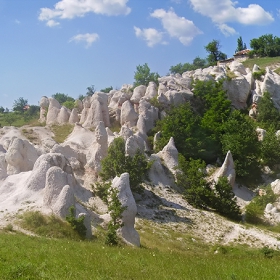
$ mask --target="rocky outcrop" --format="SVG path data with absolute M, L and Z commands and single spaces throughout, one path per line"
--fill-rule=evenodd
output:
M 21 139 L 17 137 L 13 138 L 5 155 L 5 159 L 7 163 L 7 171 L 8 175 L 15 174 L 26 171 L 32 170 L 35 162 L 39 156 L 39 154 L 35 147 L 26 140 Z
M 135 217 L 137 213 L 137 207 L 129 185 L 129 173 L 124 173 L 119 177 L 115 177 L 112 182 L 112 188 L 118 190 L 118 198 L 120 202 L 122 207 L 126 207 L 122 214 L 122 218 L 121 218 L 123 225 L 118 231 L 118 233 L 123 239 L 128 244 L 140 247 L 140 238 L 138 233 L 134 227 L 135 221 Z
M 163 150 L 158 153 L 157 155 L 163 159 L 164 163 L 169 170 L 175 175 L 176 173 L 176 168 L 178 165 L 178 151 L 175 145 L 173 137 L 171 137 L 168 143 L 163 149 Z
M 49 103 L 49 99 L 45 96 L 44 95 L 41 99 L 39 104 L 40 108 L 40 115 L 39 122 L 46 122 L 46 117 L 48 109 Z
M 87 167 L 91 167 L 94 171 L 98 173 L 101 169 L 101 160 L 107 155 L 108 149 L 108 135 L 103 122 L 99 122 L 99 123 L 95 130 L 95 141 L 92 146 L 90 150 L 90 154 L 88 155 L 89 161 L 88 159 Z
M 110 127 L 109 111 L 108 106 L 108 97 L 106 93 L 98 92 L 94 94 L 93 95 L 90 100 L 90 106 L 88 109 L 86 105 L 82 113 L 83 118 L 81 118 L 81 121 L 84 127 L 96 127 L 99 123 L 101 120 L 106 126 Z M 84 123 L 83 121 L 84 118 Z
M 227 177 L 228 181 L 232 187 L 234 187 L 236 175 L 234 163 L 232 155 L 230 151 L 228 151 L 225 159 L 222 165 L 216 174 L 214 174 L 214 181 L 217 182 L 220 177 Z

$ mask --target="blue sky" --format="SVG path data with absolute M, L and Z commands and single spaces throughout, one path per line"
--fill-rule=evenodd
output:
M 50 96 L 58 92 L 64 93 L 75 98 L 80 94 L 85 94 L 88 86 L 94 85 L 97 90 L 107 87 L 119 88 L 124 84 L 133 83 L 134 73 L 137 65 L 148 64 L 152 72 L 158 72 L 161 76 L 167 74 L 170 67 L 179 63 L 191 62 L 197 55 L 204 59 L 207 55 L 204 46 L 214 39 L 219 40 L 221 45 L 221 50 L 230 57 L 234 54 L 237 44 L 237 39 L 240 35 L 249 48 L 251 39 L 260 37 L 265 34 L 271 34 L 280 37 L 280 0 L 156 0 L 0 0 L 0 98 L 0 106 L 12 108 L 13 102 L 20 97 L 28 99 L 29 103 L 36 105 L 42 96 Z

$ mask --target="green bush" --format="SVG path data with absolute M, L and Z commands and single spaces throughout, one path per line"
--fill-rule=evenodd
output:
M 266 186 L 268 187 L 265 187 L 266 194 L 261 196 L 258 195 L 254 197 L 250 203 L 246 206 L 245 218 L 246 222 L 248 222 L 254 224 L 263 224 L 265 223 L 263 217 L 265 208 L 268 203 L 273 203 L 276 201 L 277 197 L 272 190 L 270 186 Z
M 104 181 L 113 179 L 114 177 L 119 176 L 123 173 L 128 172 L 129 174 L 130 186 L 133 191 L 137 190 L 138 185 L 142 182 L 145 175 L 150 167 L 150 165 L 147 160 L 145 156 L 139 149 L 133 157 L 125 155 L 125 143 L 123 139 L 119 137 L 115 139 L 109 147 L 108 151 L 108 155 L 101 161 L 101 169 L 100 176 Z
M 265 75 L 266 73 L 265 69 L 261 69 L 260 71 L 254 72 L 253 73 L 253 78 L 257 80 L 261 80 L 261 77 Z
M 73 230 L 77 231 L 77 232 L 82 239 L 84 239 L 86 236 L 86 232 L 87 230 L 84 224 L 84 220 L 85 218 L 86 217 L 82 216 L 78 218 L 75 217 L 75 210 L 74 206 L 71 206 L 69 209 L 69 214 L 70 215 L 66 216 L 66 220 L 71 226 Z
M 108 191 L 111 186 L 111 181 L 110 183 L 106 182 L 95 182 L 94 186 L 93 184 L 92 186 L 94 194 L 101 198 L 105 203 L 108 203 Z
M 117 230 L 123 226 L 122 220 L 122 215 L 123 211 L 128 207 L 123 207 L 121 203 L 118 198 L 118 193 L 117 189 L 112 189 L 111 187 L 110 192 L 110 198 L 109 202 L 108 209 L 110 213 L 111 219 L 108 225 L 108 230 L 106 235 L 105 244 L 110 245 L 116 245 L 119 243 L 117 234 Z

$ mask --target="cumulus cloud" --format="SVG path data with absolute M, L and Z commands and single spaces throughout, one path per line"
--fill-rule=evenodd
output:
M 60 25 L 60 23 L 54 20 L 48 20 L 46 24 L 46 25 L 50 27 L 54 27 Z
M 54 19 L 72 19 L 76 17 L 82 17 L 88 13 L 93 13 L 106 15 L 110 16 L 115 15 L 119 15 L 123 14 L 126 15 L 130 13 L 131 9 L 126 5 L 129 0 L 61 0 L 55 4 L 53 9 L 47 8 L 40 8 L 39 21 L 47 21 L 47 25 L 49 26 L 51 25 L 50 21 L 52 20 L 56 22 Z
M 191 43 L 195 36 L 202 34 L 202 31 L 197 28 L 192 21 L 189 20 L 183 17 L 179 17 L 171 8 L 168 12 L 163 9 L 158 9 L 151 13 L 151 16 L 160 20 L 164 28 L 168 33 L 171 37 L 174 37 L 179 39 L 181 43 L 185 45 L 189 45 Z
M 140 38 L 146 41 L 148 46 L 151 47 L 152 47 L 157 44 L 165 44 L 165 42 L 163 40 L 163 32 L 159 32 L 159 31 L 153 28 L 141 29 L 137 27 L 134 26 L 135 35 L 139 38 Z
M 251 4 L 244 8 L 240 7 L 236 7 L 237 2 L 230 0 L 216 1 L 218 0 L 189 0 L 194 10 L 199 13 L 205 16 L 210 17 L 213 22 L 217 24 L 217 25 L 224 34 L 229 35 L 236 33 L 234 29 L 225 23 L 232 22 L 236 22 L 245 25 L 265 25 L 270 23 L 274 21 L 273 17 L 270 13 L 266 11 L 259 5 L 255 4 Z
M 84 34 L 79 34 L 70 38 L 69 42 L 73 42 L 73 41 L 78 43 L 81 42 L 86 42 L 86 48 L 89 48 L 92 44 L 94 42 L 99 39 L 99 35 L 95 33 L 88 33 Z

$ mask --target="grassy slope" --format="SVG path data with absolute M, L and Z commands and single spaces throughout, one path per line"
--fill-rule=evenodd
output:
M 280 63 L 280 57 L 265 57 L 261 58 L 257 58 L 249 59 L 243 62 L 243 64 L 245 67 L 249 67 L 252 71 L 252 69 L 255 63 L 256 64 L 262 69 L 263 69 L 268 66 Z
M 278 264 L 280 259 L 278 255 L 268 258 L 259 250 L 254 250 L 242 248 L 220 248 L 218 253 L 214 253 L 216 249 L 199 243 L 189 241 L 188 249 L 180 252 L 175 251 L 143 248 L 117 247 L 108 247 L 96 241 L 84 242 L 70 241 L 66 239 L 50 239 L 27 236 L 19 234 L 10 234 L 0 233 L 0 279 L 208 279 L 279 279 L 280 268 Z

